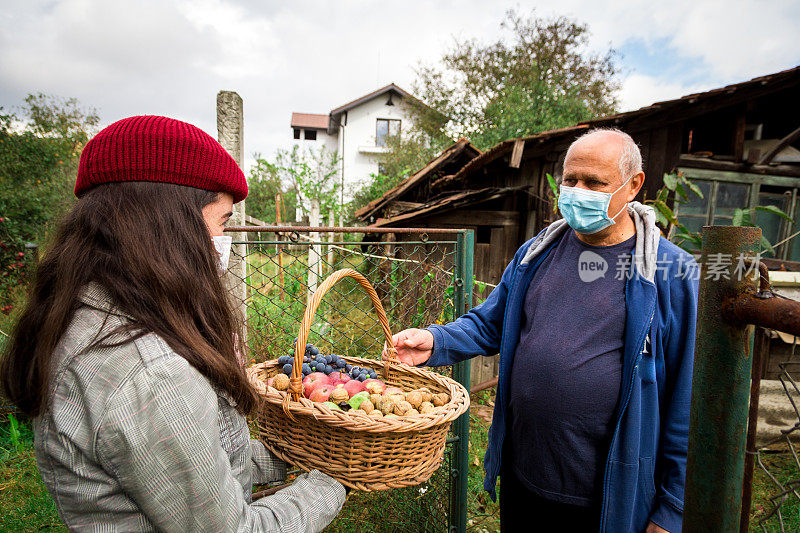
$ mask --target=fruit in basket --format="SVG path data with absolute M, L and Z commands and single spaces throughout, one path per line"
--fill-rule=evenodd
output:
M 311 394 L 316 387 L 323 385 L 329 385 L 330 383 L 329 378 L 324 373 L 314 372 L 304 378 L 303 382 L 304 394 L 307 398 L 310 398 Z
M 344 401 L 347 401 L 350 397 L 347 391 L 342 387 L 333 387 L 332 393 L 331 391 L 330 396 L 330 400 L 337 403 Z
M 368 414 L 372 413 L 375 409 L 374 405 L 373 404 L 369 399 L 366 399 L 360 404 L 359 409 L 364 411 L 367 415 Z
M 344 389 L 349 393 L 350 397 L 352 397 L 361 392 L 365 390 L 363 383 L 357 380 L 351 380 L 343 384 Z
M 433 404 L 429 402 L 422 402 L 421 406 L 420 404 L 419 410 L 420 414 L 426 414 L 430 412 L 435 408 Z
M 329 374 L 329 378 L 334 385 L 340 383 L 344 384 L 352 379 L 348 374 L 339 371 L 335 371 Z
M 288 363 L 284 365 L 283 366 L 283 371 L 287 376 L 291 374 L 293 366 L 292 363 Z
M 378 379 L 370 378 L 363 382 L 365 389 L 372 394 L 382 394 L 386 388 L 386 386 L 384 382 Z
M 328 401 L 324 402 L 323 401 L 323 405 L 333 410 L 341 410 L 341 408 L 336 404 L 332 402 Z
M 397 415 L 393 413 L 389 413 L 384 415 L 383 418 L 389 419 L 390 418 L 396 419 L 399 418 L 398 415 Z
M 432 402 L 435 407 L 443 406 L 449 402 L 450 398 L 446 393 L 440 393 L 433 395 Z
M 369 416 L 375 418 L 382 418 L 383 416 L 382 412 L 380 410 L 376 409 L 369 413 Z
M 321 384 L 321 385 L 314 387 L 313 390 L 309 396 L 309 400 L 316 402 L 324 402 L 328 401 L 334 389 L 328 384 Z
M 379 404 L 382 398 L 382 395 L 373 393 L 371 394 L 370 394 L 369 398 L 373 405 L 377 408 L 379 408 Z
M 271 385 L 276 389 L 280 391 L 284 391 L 288 389 L 290 384 L 290 378 L 285 374 L 278 374 L 273 378 L 273 382 Z
M 303 375 L 307 375 L 311 373 L 312 371 L 310 367 L 309 363 L 303 363 L 302 368 L 302 373 Z
M 399 416 L 405 416 L 408 412 L 413 411 L 413 408 L 409 402 L 403 400 L 395 404 L 393 412 Z
M 433 393 L 426 387 L 423 387 L 416 390 L 421 393 L 423 402 L 432 402 Z
M 369 395 L 365 390 L 356 394 L 350 398 L 348 402 L 350 406 L 354 409 L 359 409 L 363 402 L 368 400 Z
M 384 415 L 388 415 L 394 411 L 395 403 L 390 397 L 384 397 L 380 403 L 380 410 Z
M 388 386 L 384 391 L 382 394 L 385 396 L 402 395 L 404 396 L 404 392 L 400 388 L 393 386 Z
M 405 394 L 405 399 L 414 409 L 418 409 L 422 402 L 422 394 L 418 391 L 412 391 Z

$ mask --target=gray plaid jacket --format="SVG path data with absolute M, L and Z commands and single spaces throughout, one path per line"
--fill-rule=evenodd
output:
M 81 304 L 55 352 L 49 403 L 34 421 L 35 445 L 38 467 L 66 525 L 73 531 L 238 531 L 310 532 L 322 530 L 340 510 L 346 497 L 343 485 L 317 470 L 300 476 L 292 486 L 251 503 L 252 484 L 284 480 L 287 467 L 259 442 L 251 439 L 246 421 L 236 410 L 232 398 L 219 390 L 154 333 L 115 347 L 86 349 L 94 339 L 127 321 L 125 315 L 114 308 L 101 286 L 89 285 L 81 296 Z

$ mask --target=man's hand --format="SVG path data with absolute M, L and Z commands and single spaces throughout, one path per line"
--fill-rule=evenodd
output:
M 392 336 L 393 345 L 397 352 L 398 358 L 402 363 L 413 366 L 426 362 L 432 354 L 434 338 L 431 332 L 425 329 L 412 328 L 404 330 Z
M 669 533 L 668 531 L 664 529 L 652 522 L 650 522 L 647 528 L 645 533 Z

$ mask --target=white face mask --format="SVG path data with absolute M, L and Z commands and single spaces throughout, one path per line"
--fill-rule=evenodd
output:
M 221 272 L 225 272 L 228 267 L 232 242 L 232 236 L 213 236 L 212 239 L 214 246 L 218 254 L 218 267 Z

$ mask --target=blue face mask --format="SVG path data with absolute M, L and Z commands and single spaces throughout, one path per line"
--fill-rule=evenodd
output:
M 572 229 L 581 234 L 594 234 L 616 223 L 614 219 L 626 208 L 627 204 L 613 217 L 608 217 L 608 209 L 612 196 L 622 188 L 630 179 L 629 177 L 618 189 L 611 193 L 561 185 L 558 201 L 558 206 L 562 215 Z

